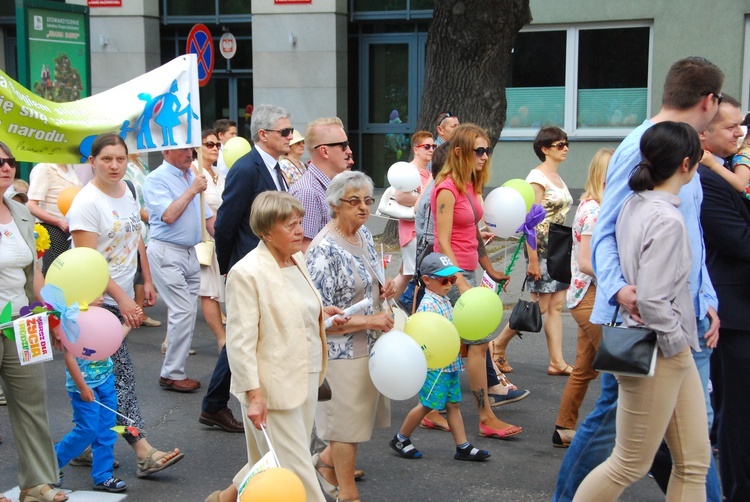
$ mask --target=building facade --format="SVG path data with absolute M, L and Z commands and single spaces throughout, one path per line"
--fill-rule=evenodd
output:
M 201 22 L 211 30 L 217 55 L 221 34 L 231 33 L 237 41 L 237 51 L 232 60 L 217 56 L 211 81 L 201 89 L 202 122 L 209 127 L 217 117 L 237 119 L 242 134 L 248 105 L 263 103 L 280 104 L 291 111 L 294 127 L 304 130 L 305 123 L 319 116 L 339 116 L 346 123 L 357 165 L 382 186 L 388 166 L 409 153 L 408 138 L 416 129 L 425 65 L 425 45 L 435 0 L 310 0 L 304 4 L 283 0 L 122 0 L 122 7 L 90 8 L 92 92 L 105 90 L 152 69 L 184 52 L 191 26 Z M 672 61 L 691 55 L 705 56 L 722 68 L 726 76 L 724 92 L 739 98 L 747 109 L 750 96 L 750 0 L 722 0 L 721 9 L 709 8 L 698 0 L 628 0 L 579 0 L 575 2 L 531 0 L 532 22 L 518 35 L 506 83 L 508 102 L 507 121 L 493 158 L 491 185 L 499 185 L 511 178 L 522 177 L 538 163 L 530 144 L 539 127 L 556 124 L 568 133 L 572 148 L 561 172 L 569 187 L 583 187 L 590 158 L 600 147 L 615 147 L 628 132 L 660 108 L 661 84 Z M 16 70 L 15 8 L 11 0 L 0 1 L 0 66 L 13 77 Z M 87 5 L 86 0 L 66 0 L 72 4 Z

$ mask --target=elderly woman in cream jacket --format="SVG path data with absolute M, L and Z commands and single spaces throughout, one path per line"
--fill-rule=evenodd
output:
M 226 288 L 227 308 L 227 354 L 232 373 L 231 390 L 241 403 L 247 443 L 249 465 L 256 463 L 269 449 L 260 426 L 265 428 L 282 467 L 292 470 L 301 480 L 305 488 L 308 501 L 325 501 L 310 458 L 309 445 L 317 402 L 318 388 L 324 379 L 327 359 L 324 319 L 330 315 L 343 313 L 340 309 L 322 306 L 321 299 L 311 281 L 301 249 L 304 234 L 301 225 L 305 210 L 296 199 L 284 192 L 270 191 L 258 196 L 251 209 L 250 225 L 254 233 L 262 238 L 258 246 L 232 267 L 228 275 Z M 236 500 L 236 490 L 231 487 L 221 492 L 214 492 L 207 500 Z M 241 482 L 242 471 L 234 480 Z M 337 324 L 347 322 L 337 318 Z

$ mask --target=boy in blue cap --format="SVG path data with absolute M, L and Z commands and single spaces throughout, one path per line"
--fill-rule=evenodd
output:
M 409 412 L 402 425 L 400 430 L 388 444 L 403 458 L 417 459 L 422 457 L 422 453 L 413 446 L 409 437 L 425 416 L 433 409 L 446 409 L 448 424 L 457 446 L 454 456 L 455 460 L 482 461 L 491 456 L 488 451 L 475 448 L 467 440 L 459 406 L 462 399 L 459 376 L 459 372 L 464 370 L 460 354 L 452 364 L 439 370 L 429 370 L 424 384 L 419 395 L 420 403 Z M 424 258 L 420 266 L 421 279 L 425 287 L 425 294 L 416 312 L 435 312 L 453 321 L 453 308 L 447 295 L 456 280 L 455 275 L 464 271 L 454 265 L 448 257 L 439 253 L 432 253 Z

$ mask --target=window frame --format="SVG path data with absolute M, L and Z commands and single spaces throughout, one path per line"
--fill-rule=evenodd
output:
M 564 122 L 560 127 L 567 132 L 569 138 L 584 139 L 603 139 L 622 138 L 628 135 L 639 123 L 631 127 L 603 128 L 577 127 L 578 98 L 579 32 L 598 29 L 649 28 L 648 59 L 648 73 L 646 85 L 646 118 L 651 117 L 651 107 L 654 37 L 653 22 L 648 20 L 642 21 L 631 21 L 573 24 L 558 24 L 530 25 L 523 28 L 521 33 L 553 31 L 562 31 L 566 33 L 565 104 Z M 511 128 L 506 125 L 501 134 L 501 140 L 526 140 L 533 139 L 538 132 L 538 128 Z

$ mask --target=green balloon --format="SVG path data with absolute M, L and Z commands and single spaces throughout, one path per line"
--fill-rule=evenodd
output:
M 520 193 L 523 198 L 526 205 L 527 214 L 530 210 L 532 205 L 535 201 L 535 193 L 530 183 L 529 183 L 522 179 L 512 179 L 501 185 L 504 187 L 508 187 L 513 189 Z
M 453 314 L 453 323 L 462 339 L 472 341 L 483 339 L 496 330 L 502 321 L 503 311 L 502 301 L 496 293 L 486 287 L 473 287 L 462 294 L 456 303 Z

